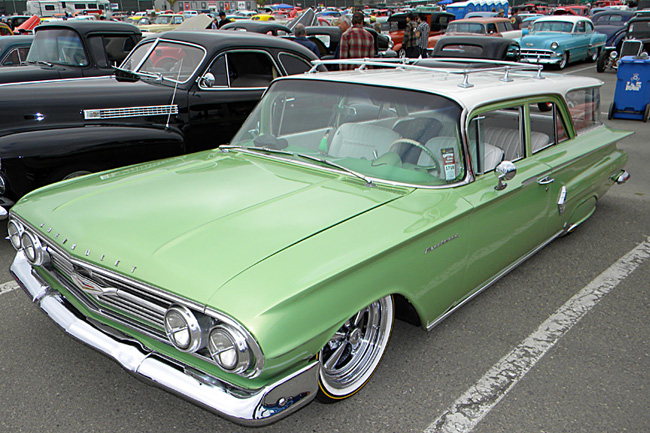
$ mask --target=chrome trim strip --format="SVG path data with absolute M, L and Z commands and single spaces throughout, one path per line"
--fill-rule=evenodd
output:
M 65 304 L 62 296 L 52 289 L 38 280 L 31 272 L 31 267 L 22 253 L 18 252 L 10 268 L 12 275 L 34 302 L 58 325 L 68 334 L 113 359 L 127 370 L 148 381 L 168 391 L 176 394 L 210 410 L 236 423 L 251 426 L 261 426 L 269 424 L 295 411 L 309 403 L 316 395 L 318 388 L 317 381 L 319 366 L 317 359 L 312 361 L 302 368 L 260 389 L 252 390 L 242 389 L 208 374 L 203 374 L 187 367 L 182 371 L 163 359 L 139 349 L 103 332 L 75 315 L 72 309 Z
M 551 242 L 566 232 L 566 229 L 562 229 L 557 233 L 524 256 L 512 264 L 482 286 L 480 287 L 459 303 L 452 307 L 432 322 L 428 323 L 426 326 L 427 331 L 431 331 L 436 326 L 445 319 L 462 306 L 503 277 L 522 263 L 531 257 Z
M 84 120 L 98 120 L 122 118 L 154 116 L 179 114 L 178 105 L 172 105 L 137 106 L 133 107 L 114 108 L 92 109 L 87 109 L 83 110 Z

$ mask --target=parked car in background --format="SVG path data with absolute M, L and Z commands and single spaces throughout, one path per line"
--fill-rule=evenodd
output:
M 627 22 L 634 16 L 634 13 L 630 11 L 608 10 L 596 14 L 591 17 L 595 30 L 606 35 L 607 37 L 606 46 L 611 46 L 616 47 L 620 42 L 620 34 L 625 30 Z
M 525 18 L 524 17 L 520 26 L 520 27 L 522 34 L 522 36 L 526 36 L 529 32 L 532 25 L 537 19 L 543 16 L 544 15 L 534 15 Z
M 25 193 L 45 184 L 86 173 L 215 147 L 229 140 L 256 104 L 270 82 L 279 76 L 305 72 L 311 68 L 315 55 L 299 44 L 279 38 L 246 32 L 206 31 L 183 32 L 174 31 L 141 41 L 119 68 L 117 75 L 73 80 L 53 80 L 16 85 L 0 86 L 0 115 L 4 121 L 0 125 L 0 204 L 8 207 Z M 25 94 L 38 95 L 38 98 L 26 98 Z
M 557 66 L 560 70 L 570 63 L 583 60 L 595 62 L 605 46 L 606 36 L 595 31 L 592 21 L 588 18 L 576 16 L 562 15 L 564 16 L 552 16 L 540 18 L 534 22 L 528 34 L 518 41 L 521 47 L 520 62 L 536 63 Z
M 469 36 L 446 36 L 439 40 L 434 49 L 430 52 L 429 57 L 438 58 L 461 58 L 484 59 L 518 62 L 519 54 L 520 48 L 517 42 L 510 39 L 497 37 Z
M 183 22 L 185 18 L 180 14 L 161 14 L 154 17 L 144 17 L 139 20 L 137 24 L 141 31 L 146 32 L 157 33 L 172 30 L 174 29 Z
M 6 38 L 0 38 L 0 66 L 18 66 L 22 64 L 26 61 L 34 36 L 32 35 L 19 35 Z
M 21 57 L 24 62 L 21 66 L 0 69 L 0 83 L 8 83 L 109 75 L 113 73 L 113 66 L 120 64 L 141 39 L 141 31 L 131 24 L 105 21 L 88 22 L 68 20 L 51 22 L 38 26 L 26 59 Z
M 8 25 L 4 23 L 0 23 L 0 37 L 5 36 L 11 36 L 13 35 L 13 31 L 12 30 Z
M 600 122 L 600 79 L 565 75 L 541 77 L 526 64 L 485 71 L 414 69 L 399 64 L 399 69 L 305 74 L 275 80 L 229 145 L 222 148 L 76 178 L 32 192 L 12 208 L 7 233 L 17 252 L 10 270 L 33 302 L 69 334 L 110 357 L 132 373 L 238 423 L 260 426 L 292 413 L 316 398 L 333 403 L 357 395 L 377 370 L 390 341 L 395 317 L 428 331 L 548 243 L 586 221 L 611 185 L 625 182 L 627 154 L 616 146 L 628 133 L 610 129 Z M 31 356 L 43 356 L 38 347 L 23 348 Z M 66 369 L 58 360 L 50 360 L 51 368 Z M 410 353 L 394 354 L 408 363 Z M 127 207 L 118 217 L 114 209 Z
M 621 33 L 620 41 L 614 46 L 606 47 L 598 58 L 597 65 L 597 72 L 603 72 L 609 69 L 617 69 L 618 60 L 626 56 L 636 56 L 644 52 L 650 53 L 650 15 L 645 16 L 636 16 L 628 22 L 625 28 Z
M 406 26 L 406 19 L 407 13 L 394 13 L 388 18 L 389 35 L 393 43 L 394 43 L 393 50 L 403 57 L 404 51 L 402 48 L 402 43 Z M 455 15 L 447 12 L 428 12 L 426 14 L 428 23 L 430 27 L 430 36 L 436 36 L 442 34 L 446 30 L 449 23 L 455 20 Z M 433 48 L 432 44 L 429 48 Z
M 431 48 L 435 47 L 438 41 L 448 36 L 483 36 L 502 37 L 510 39 L 520 38 L 522 33 L 521 30 L 515 30 L 510 20 L 506 18 L 492 17 L 476 17 L 478 18 L 462 19 L 456 20 L 449 24 L 444 34 L 436 36 L 430 37 L 428 45 Z
M 278 36 L 291 35 L 291 30 L 286 25 L 273 21 L 259 21 L 241 20 L 239 21 L 231 22 L 222 26 L 220 30 L 226 30 L 245 31 Z

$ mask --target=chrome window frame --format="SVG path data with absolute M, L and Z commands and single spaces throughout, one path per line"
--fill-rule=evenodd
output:
M 278 60 L 283 69 L 284 73 L 284 75 L 290 75 L 286 69 L 284 64 L 282 61 L 282 55 L 286 55 L 292 57 L 293 57 L 301 61 L 307 65 L 307 68 L 305 72 L 308 72 L 311 68 L 313 66 L 308 60 L 301 57 L 294 53 L 291 53 L 286 51 L 282 51 L 277 54 L 277 56 Z
M 229 67 L 228 54 L 233 53 L 245 52 L 254 53 L 262 53 L 269 57 L 273 66 L 278 73 L 278 77 L 285 76 L 288 74 L 283 73 L 284 69 L 279 67 L 273 55 L 264 49 L 255 49 L 237 48 L 235 49 L 223 51 L 216 55 L 203 72 L 197 79 L 199 89 L 203 91 L 220 91 L 225 89 L 230 90 L 264 90 L 268 88 L 268 86 L 256 87 L 232 87 L 230 81 L 230 77 L 228 73 Z M 210 72 L 210 69 L 214 63 L 222 55 L 226 57 L 226 71 L 228 86 L 224 86 L 204 87 L 201 83 L 206 74 Z

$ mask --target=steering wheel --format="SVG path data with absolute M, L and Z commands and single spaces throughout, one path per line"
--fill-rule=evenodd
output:
M 399 144 L 404 143 L 419 148 L 427 154 L 431 159 L 434 165 L 428 166 L 421 166 L 428 171 L 435 170 L 437 177 L 440 177 L 440 168 L 433 153 L 427 148 L 419 142 L 415 140 L 406 138 L 400 138 L 391 143 L 388 151 L 396 152 L 395 147 Z

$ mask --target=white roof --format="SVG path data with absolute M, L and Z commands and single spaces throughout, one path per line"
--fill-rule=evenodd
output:
M 569 90 L 602 85 L 602 81 L 590 77 L 542 73 L 543 80 L 536 78 L 537 73 L 533 71 L 518 72 L 510 71 L 508 76 L 513 80 L 508 82 L 500 80 L 504 77 L 504 71 L 474 72 L 468 74 L 468 82 L 474 86 L 465 88 L 459 86 L 465 78 L 460 69 L 449 69 L 445 71 L 438 69 L 425 70 L 391 69 L 376 69 L 333 72 L 322 72 L 285 77 L 280 80 L 295 79 L 333 81 L 413 90 L 437 94 L 444 96 L 457 102 L 463 107 L 470 110 L 489 103 L 520 97 L 554 94 L 565 95 Z
M 571 15 L 553 15 L 549 16 L 545 16 L 538 19 L 539 22 L 548 21 L 557 21 L 570 22 L 575 23 L 579 21 L 592 21 L 588 17 Z

